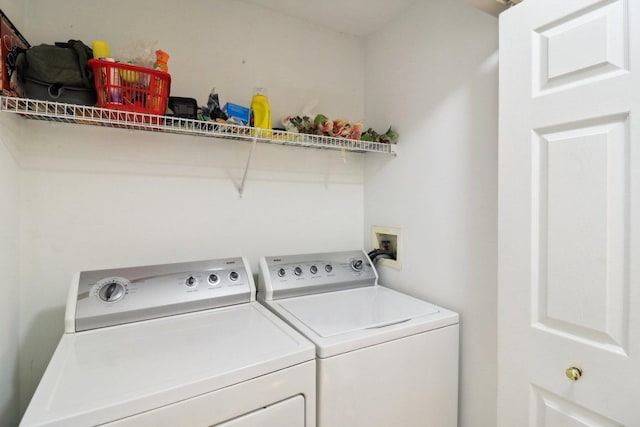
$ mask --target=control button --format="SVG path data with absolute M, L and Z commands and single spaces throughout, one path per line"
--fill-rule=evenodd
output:
M 189 276 L 185 281 L 185 285 L 188 287 L 193 287 L 197 285 L 197 279 L 193 276 Z
M 234 282 L 238 280 L 239 276 L 239 275 L 236 271 L 232 271 L 229 275 L 229 279 Z
M 104 284 L 100 289 L 98 294 L 100 299 L 106 302 L 115 302 L 122 298 L 125 294 L 125 290 L 124 286 L 120 283 L 116 281 L 112 281 Z
M 208 276 L 208 280 L 210 284 L 214 285 L 219 283 L 219 277 L 215 274 L 211 274 Z
M 303 271 L 301 267 L 298 266 L 294 268 L 294 274 L 297 276 L 301 276 Z
M 311 274 L 315 275 L 317 272 L 318 271 L 317 266 L 313 265 L 310 268 L 310 270 Z
M 284 268 L 280 268 L 277 272 L 277 275 L 280 277 L 284 277 L 286 273 L 285 269 Z
M 352 269 L 357 272 L 361 272 L 362 271 L 364 267 L 364 263 L 362 259 L 354 259 L 353 261 L 352 259 L 351 265 Z
M 325 266 L 325 271 L 328 273 L 332 272 L 332 268 L 333 269 L 332 265 L 328 264 L 326 265 Z

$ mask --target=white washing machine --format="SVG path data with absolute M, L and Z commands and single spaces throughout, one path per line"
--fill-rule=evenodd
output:
M 376 270 L 363 251 L 264 257 L 260 262 L 258 300 L 312 341 L 316 347 L 317 377 L 317 427 L 379 427 L 402 426 L 452 427 L 457 425 L 459 317 L 456 313 L 379 285 Z
M 313 344 L 255 301 L 255 287 L 249 267 L 243 257 L 217 260 L 84 272 L 75 276 L 70 290 L 65 319 L 65 332 L 54 354 L 21 422 L 21 426 L 145 426 L 306 427 L 315 425 L 315 356 Z

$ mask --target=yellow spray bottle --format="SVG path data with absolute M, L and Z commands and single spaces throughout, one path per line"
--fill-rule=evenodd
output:
M 271 113 L 269 104 L 265 89 L 263 88 L 257 88 L 251 102 L 250 125 L 256 128 L 266 129 L 269 131 L 261 131 L 255 135 L 259 136 L 266 137 L 271 137 L 272 122 Z

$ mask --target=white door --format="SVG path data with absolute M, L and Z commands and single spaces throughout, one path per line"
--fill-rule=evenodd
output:
M 640 426 L 640 0 L 527 0 L 500 15 L 499 283 L 498 417 L 500 427 L 539 426 Z

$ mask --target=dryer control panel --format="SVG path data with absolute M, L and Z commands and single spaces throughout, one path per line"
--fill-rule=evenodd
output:
M 219 307 L 253 301 L 255 300 L 255 288 L 252 274 L 245 258 L 233 258 L 104 270 L 86 271 L 76 274 L 71 285 L 65 317 L 65 332 L 76 332 Z
M 261 258 L 258 289 L 258 297 L 263 300 L 270 300 L 333 291 L 373 285 L 377 284 L 377 273 L 365 252 L 360 250 L 352 251 L 265 257 Z

